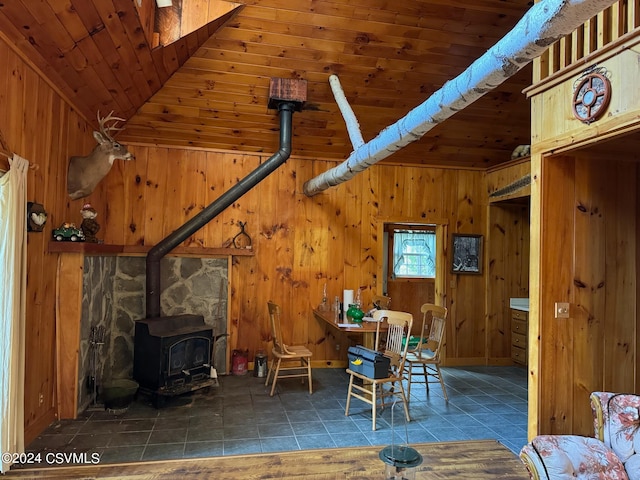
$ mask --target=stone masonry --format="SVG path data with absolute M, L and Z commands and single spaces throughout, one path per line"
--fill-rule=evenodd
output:
M 145 298 L 146 266 L 144 257 L 109 256 L 87 256 L 84 263 L 82 309 L 82 321 L 80 331 L 78 387 L 78 413 L 84 411 L 94 400 L 89 380 L 93 375 L 91 364 L 96 357 L 96 379 L 98 387 L 107 380 L 121 378 L 132 378 L 134 335 L 135 320 L 145 318 L 146 302 Z M 185 313 L 203 315 L 207 325 L 211 325 L 216 339 L 214 365 L 218 372 L 226 372 L 228 264 L 226 258 L 165 257 L 161 261 L 161 316 L 178 315 Z M 104 333 L 104 344 L 91 346 L 91 328 L 101 328 Z

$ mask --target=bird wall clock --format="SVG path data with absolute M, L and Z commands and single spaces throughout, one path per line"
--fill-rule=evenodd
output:
M 608 78 L 602 73 L 591 72 L 582 77 L 574 91 L 573 98 L 573 111 L 575 118 L 587 124 L 589 124 L 602 116 L 608 106 L 611 96 L 611 84 Z

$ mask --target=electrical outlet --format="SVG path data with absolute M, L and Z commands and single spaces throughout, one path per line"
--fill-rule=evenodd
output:
M 554 314 L 555 318 L 569 318 L 570 314 L 569 309 L 569 303 L 567 302 L 557 302 L 555 303 Z
M 340 351 L 340 344 L 336 344 L 336 351 Z
M 39 393 L 39 406 L 41 406 L 44 402 L 44 397 L 43 393 Z

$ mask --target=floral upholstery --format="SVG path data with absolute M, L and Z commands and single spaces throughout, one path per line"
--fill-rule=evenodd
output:
M 623 465 L 614 452 L 602 442 L 594 438 L 572 435 L 539 435 L 521 449 L 520 456 L 533 480 L 563 480 L 567 479 L 596 480 L 627 480 L 628 478 Z
M 592 392 L 591 397 L 591 405 L 594 417 L 594 425 L 595 437 L 613 450 L 624 465 L 630 480 L 640 480 L 640 395 L 628 394 L 617 394 L 609 392 Z

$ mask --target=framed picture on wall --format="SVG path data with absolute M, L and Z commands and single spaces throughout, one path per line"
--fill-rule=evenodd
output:
M 451 253 L 452 251 L 451 273 L 460 274 L 482 274 L 482 261 L 483 239 L 482 235 L 464 234 L 452 234 L 452 244 Z

